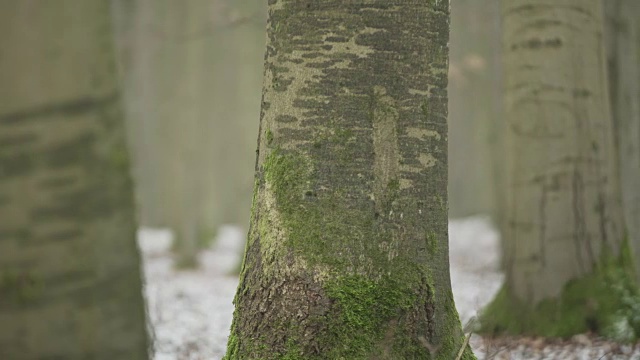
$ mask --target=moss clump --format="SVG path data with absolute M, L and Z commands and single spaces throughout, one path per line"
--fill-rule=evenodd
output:
M 445 310 L 450 321 L 444 325 L 448 327 L 446 332 L 450 335 L 444 338 L 441 347 L 436 353 L 435 360 L 446 360 L 455 359 L 459 352 L 462 344 L 464 343 L 465 335 L 463 331 L 461 331 L 461 324 L 458 312 L 456 308 L 452 291 L 450 288 L 446 294 L 445 304 L 447 304 Z M 476 358 L 468 344 L 467 343 L 461 359 L 464 360 L 476 360 Z
M 605 254 L 599 265 L 590 275 L 568 282 L 558 298 L 544 300 L 532 308 L 527 304 L 512 297 L 504 285 L 494 300 L 483 312 L 481 319 L 481 332 L 495 334 L 506 333 L 516 335 L 529 335 L 564 338 L 590 331 L 619 340 L 636 340 L 640 334 L 640 294 L 634 279 L 631 258 L 626 241 L 623 245 L 621 255 L 617 258 Z M 627 329 L 627 334 L 620 334 L 620 329 Z
M 238 347 L 239 347 L 237 335 L 232 331 L 228 339 L 226 352 L 222 359 L 223 360 L 228 360 L 237 358 Z
M 426 245 L 430 255 L 435 256 L 433 255 L 437 254 L 438 248 L 438 241 L 437 237 L 435 233 L 431 231 L 428 231 L 425 236 Z
M 339 316 L 330 322 L 328 339 L 325 340 L 331 350 L 327 357 L 333 359 L 368 359 L 374 351 L 374 347 L 385 335 L 386 323 L 399 316 L 401 312 L 410 309 L 413 305 L 415 298 L 411 292 L 389 277 L 385 277 L 376 282 L 358 275 L 351 275 L 337 278 L 325 284 L 325 290 L 329 296 L 335 303 Z
M 278 211 L 281 216 L 282 222 L 288 233 L 288 242 L 277 246 L 285 246 L 304 258 L 312 264 L 319 263 L 329 265 L 338 273 L 342 273 L 345 266 L 353 265 L 349 254 L 354 242 L 365 244 L 368 257 L 380 255 L 376 247 L 377 242 L 373 240 L 378 236 L 374 231 L 374 218 L 372 213 L 349 205 L 338 189 L 334 189 L 331 193 L 317 194 L 311 179 L 313 170 L 305 157 L 292 153 L 286 153 L 276 147 L 267 157 L 264 164 L 264 177 L 274 193 Z M 262 240 L 268 241 L 268 224 L 262 224 L 260 231 Z M 363 230 L 354 234 L 353 228 Z M 335 256 L 339 253 L 345 254 L 342 256 Z M 311 194 L 318 196 L 307 196 Z
M 267 145 L 270 146 L 272 143 L 274 139 L 274 136 L 272 131 L 270 130 L 272 129 L 267 129 L 266 134 Z

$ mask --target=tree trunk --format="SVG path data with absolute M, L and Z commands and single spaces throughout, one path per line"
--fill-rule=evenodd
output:
M 219 128 L 223 130 L 218 132 L 216 138 L 218 159 L 217 164 L 218 169 L 217 182 L 223 185 L 220 189 L 222 204 L 226 214 L 225 222 L 241 226 L 246 230 L 249 223 L 253 183 L 253 175 L 255 166 L 256 134 L 259 124 L 260 105 L 265 45 L 266 2 L 261 0 L 226 0 L 227 17 L 221 27 L 222 48 L 219 57 L 220 62 L 216 69 L 220 76 L 217 82 L 219 90 L 216 95 L 218 107 L 224 115 L 220 117 Z
M 144 306 L 141 291 L 140 259 L 136 245 L 133 198 L 122 113 L 119 98 L 109 1 L 31 1 L 0 1 L 0 32 L 3 44 L 0 59 L 0 236 L 0 359 L 148 359 Z
M 248 244 L 235 303 L 236 307 L 226 359 L 453 359 L 462 346 L 463 335 L 451 292 L 448 259 L 447 212 L 447 82 L 449 1 L 389 6 L 387 1 L 372 1 L 365 4 L 333 0 L 317 1 L 270 1 L 267 49 L 255 190 Z M 473 359 L 470 349 L 466 348 L 463 359 Z
M 600 0 L 503 0 L 507 134 L 507 214 L 505 267 L 506 285 L 485 313 L 484 322 L 491 330 L 554 336 L 565 336 L 589 330 L 604 332 L 621 301 L 621 293 L 612 289 L 613 283 L 624 282 L 624 288 L 631 286 L 626 276 L 612 274 L 619 270 L 628 270 L 621 211 L 613 131 L 610 112 L 602 35 L 603 17 Z
M 622 193 L 622 201 L 628 240 L 636 262 L 636 272 L 640 276 L 640 223 L 640 3 L 635 0 L 609 0 L 604 3 L 607 17 L 606 29 L 610 85 L 613 118 L 616 129 Z
M 496 219 L 497 199 L 496 192 L 500 192 L 504 189 L 495 186 L 498 179 L 494 179 L 499 173 L 494 171 L 492 152 L 492 146 L 502 140 L 494 129 L 498 124 L 501 111 L 500 102 L 495 100 L 500 98 L 500 92 L 495 90 L 500 86 L 499 66 L 499 42 L 493 40 L 501 35 L 497 24 L 500 14 L 499 0 L 459 0 L 452 3 L 452 20 L 449 80 L 449 131 L 450 137 L 449 156 L 450 160 L 449 177 L 449 216 L 453 218 L 481 214 L 491 215 Z
M 166 207 L 162 206 L 159 186 L 162 180 L 159 170 L 162 163 L 160 148 L 162 148 L 157 135 L 158 129 L 158 103 L 155 99 L 162 90 L 158 88 L 158 53 L 161 48 L 161 38 L 156 29 L 157 15 L 155 11 L 158 0 L 111 0 L 115 21 L 116 45 L 118 46 L 119 58 L 128 141 L 132 159 L 132 172 L 134 180 L 139 223 L 142 226 L 160 227 L 164 225 Z

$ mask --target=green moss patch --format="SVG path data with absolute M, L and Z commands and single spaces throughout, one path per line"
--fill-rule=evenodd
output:
M 349 206 L 339 190 L 334 190 L 329 194 L 317 194 L 311 179 L 313 170 L 304 156 L 292 153 L 285 153 L 279 149 L 274 149 L 267 157 L 264 166 L 264 177 L 274 193 L 277 207 L 283 224 L 288 232 L 288 244 L 283 244 L 312 264 L 319 263 L 330 265 L 338 273 L 343 273 L 344 267 L 353 266 L 351 253 L 354 243 L 364 246 L 369 258 L 381 255 L 375 247 L 377 243 L 374 239 L 380 235 L 376 234 L 373 213 Z M 262 235 L 268 233 L 267 229 L 260 229 Z M 353 232 L 356 228 L 360 232 Z
M 388 322 L 399 316 L 401 312 L 411 308 L 415 300 L 410 292 L 392 279 L 386 277 L 376 283 L 362 276 L 353 275 L 338 278 L 327 283 L 325 289 L 330 298 L 335 302 L 339 316 L 330 322 L 329 337 L 326 342 L 334 344 L 330 353 L 327 358 L 362 359 L 370 358 L 374 346 L 384 338 Z

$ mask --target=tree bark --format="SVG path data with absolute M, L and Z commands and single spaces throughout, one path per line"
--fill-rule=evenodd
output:
M 225 359 L 454 359 L 464 339 L 451 292 L 448 261 L 447 216 L 447 84 L 449 1 L 282 1 L 269 1 L 268 34 L 255 189 L 248 243 L 235 304 L 236 309 Z M 463 359 L 474 358 L 467 347 Z
M 148 359 L 139 255 L 135 240 L 136 227 L 123 117 L 120 104 L 109 1 L 33 1 L 0 1 L 0 32 L 3 44 L 0 59 L 0 220 L 0 359 Z
M 602 3 L 598 0 L 503 0 L 507 134 L 507 212 L 505 268 L 506 274 L 505 287 L 485 313 L 484 319 L 496 331 L 518 332 L 565 336 L 589 330 L 604 331 L 622 295 L 608 286 L 623 281 L 625 288 L 633 285 L 612 272 L 619 270 L 628 270 L 619 191 L 613 128 L 611 120 L 603 41 L 603 22 Z
M 619 159 L 622 194 L 622 201 L 628 241 L 634 256 L 637 273 L 640 279 L 640 99 L 640 3 L 633 0 L 610 0 L 605 2 L 605 11 L 607 16 L 606 31 L 612 112 L 617 138 L 617 147 Z

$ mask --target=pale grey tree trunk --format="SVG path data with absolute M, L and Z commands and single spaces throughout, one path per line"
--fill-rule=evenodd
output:
M 161 47 L 162 38 L 158 28 L 158 20 L 154 8 L 155 0 L 111 0 L 115 23 L 115 37 L 119 52 L 121 81 L 127 125 L 128 142 L 131 152 L 137 207 L 140 225 L 145 226 L 163 226 L 166 209 L 160 202 L 161 197 L 159 185 L 162 180 L 159 171 L 162 163 L 160 150 L 163 146 L 158 139 L 158 116 L 156 98 L 161 89 L 157 88 L 158 76 L 158 52 Z
M 607 19 L 606 28 L 611 100 L 614 122 L 616 129 L 622 192 L 622 201 L 628 240 L 636 260 L 637 270 L 640 270 L 640 212 L 640 2 L 633 0 L 609 0 L 604 2 Z
M 216 103 L 221 113 L 218 124 L 219 130 L 216 134 L 217 171 L 216 178 L 220 185 L 221 205 L 225 210 L 224 222 L 235 224 L 247 229 L 249 222 L 255 163 L 256 135 L 259 125 L 261 90 L 265 48 L 266 2 L 261 0 L 230 0 L 225 2 L 226 17 L 220 21 L 220 31 L 221 45 L 215 71 L 220 75 L 217 79 Z
M 449 181 L 450 217 L 460 217 L 479 214 L 485 214 L 497 218 L 497 193 L 504 189 L 496 186 L 500 172 L 494 170 L 493 148 L 503 139 L 495 129 L 501 120 L 500 85 L 499 67 L 500 55 L 500 42 L 495 40 L 501 36 L 499 25 L 500 11 L 500 0 L 459 0 L 452 3 L 451 60 L 449 75 L 449 92 L 450 104 L 449 124 L 450 158 Z
M 226 359 L 454 359 L 462 345 L 463 335 L 451 292 L 448 258 L 447 214 L 447 93 L 449 1 L 391 4 L 387 1 L 347 2 L 339 0 L 309 1 L 269 1 L 268 34 L 255 190 L 247 250 L 235 303 L 236 307 Z M 474 359 L 467 347 L 463 359 Z
M 577 332 L 604 330 L 617 310 L 621 295 L 609 288 L 611 280 L 625 282 L 621 273 L 613 276 L 613 271 L 626 270 L 622 257 L 626 251 L 621 208 L 613 124 L 611 120 L 603 39 L 603 18 L 602 3 L 598 0 L 503 0 L 503 12 L 507 127 L 506 136 L 507 169 L 506 199 L 505 260 L 506 282 L 503 290 L 486 312 L 485 320 L 497 331 L 521 332 L 552 336 L 567 336 Z
M 2 54 L 0 58 L 0 220 L 0 359 L 148 359 L 139 253 L 136 246 L 133 198 L 125 136 L 123 114 L 120 104 L 109 1 L 30 1 L 9 0 L 0 2 L 0 36 L 2 40 Z

